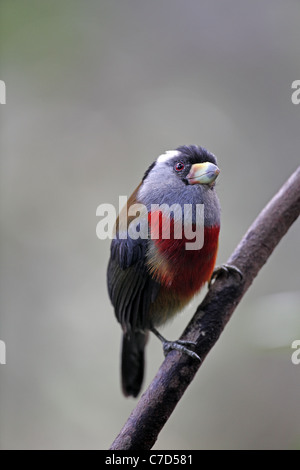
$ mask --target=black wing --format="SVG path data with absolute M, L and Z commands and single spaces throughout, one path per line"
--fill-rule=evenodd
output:
M 124 332 L 148 329 L 150 325 L 150 321 L 148 313 L 151 303 L 155 301 L 159 290 L 160 284 L 151 278 L 148 272 L 146 264 L 146 255 L 148 240 L 139 238 L 140 239 L 134 240 L 129 237 L 125 240 L 114 238 L 111 244 L 111 253 L 107 273 L 107 280 L 109 295 L 115 310 L 116 317 L 121 324 Z

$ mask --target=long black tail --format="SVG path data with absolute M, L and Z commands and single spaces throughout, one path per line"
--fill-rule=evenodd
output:
M 122 389 L 125 396 L 131 396 L 136 397 L 139 393 L 142 385 L 144 374 L 144 350 L 148 335 L 140 332 L 136 332 L 129 335 L 123 335 L 122 348 L 122 362 L 121 366 L 122 384 Z

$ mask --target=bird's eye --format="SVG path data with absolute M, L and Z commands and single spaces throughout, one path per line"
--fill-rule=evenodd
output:
M 179 172 L 183 170 L 185 166 L 183 162 L 177 162 L 175 165 L 175 170 Z

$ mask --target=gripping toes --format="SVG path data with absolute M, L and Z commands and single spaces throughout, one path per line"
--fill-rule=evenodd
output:
M 197 361 L 201 361 L 200 357 L 193 351 L 189 348 L 196 346 L 196 343 L 189 341 L 178 340 L 176 341 L 165 341 L 163 344 L 163 349 L 165 356 L 172 350 L 177 350 L 186 354 L 193 358 L 199 360 Z
M 236 266 L 227 264 L 223 264 L 223 265 L 216 267 L 214 270 L 210 280 L 208 284 L 209 289 L 210 288 L 213 280 L 218 278 L 218 277 L 222 275 L 226 275 L 228 277 L 231 273 L 239 275 L 241 280 L 243 279 L 243 273 Z

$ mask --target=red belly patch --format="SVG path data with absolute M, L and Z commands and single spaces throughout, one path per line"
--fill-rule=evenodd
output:
M 204 244 L 202 248 L 198 250 L 186 250 L 186 243 L 190 243 L 196 240 L 185 239 L 183 227 L 182 228 L 182 238 L 178 239 L 174 238 L 174 222 L 171 218 L 170 225 L 170 239 L 165 239 L 162 235 L 162 217 L 160 212 L 158 217 L 149 217 L 150 232 L 153 243 L 152 247 L 149 251 L 148 264 L 151 273 L 167 290 L 176 291 L 176 295 L 182 298 L 190 298 L 197 293 L 205 282 L 209 281 L 213 271 L 216 259 L 218 247 L 219 226 L 204 227 Z M 193 232 L 197 226 L 193 225 Z

